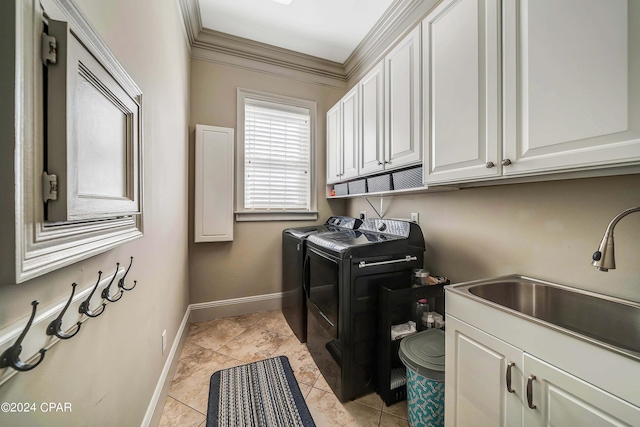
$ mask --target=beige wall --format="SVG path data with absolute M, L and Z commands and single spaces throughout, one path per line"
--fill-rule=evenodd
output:
M 175 0 L 74 0 L 78 6 L 142 90 L 144 95 L 144 206 L 145 212 L 144 237 L 134 242 L 22 284 L 0 287 L 0 330 L 29 314 L 31 300 L 39 299 L 42 307 L 68 299 L 71 282 L 77 282 L 80 291 L 94 284 L 99 270 L 111 275 L 117 262 L 126 263 L 131 255 L 135 257 L 129 278 L 138 280 L 138 286 L 119 302 L 108 305 L 104 315 L 86 322 L 77 337 L 60 342 L 48 351 L 43 362 L 34 370 L 16 375 L 0 387 L 0 402 L 70 402 L 72 413 L 0 414 L 1 426 L 133 426 L 141 424 L 169 352 L 161 352 L 161 334 L 166 328 L 169 350 L 188 306 L 187 216 L 189 57 L 181 20 Z M 13 15 L 0 13 L 0 27 L 13 31 Z M 0 171 L 1 183 L 13 183 L 13 172 L 3 167 Z M 12 130 L 2 135 L 3 152 L 11 150 Z M 2 116 L 13 113 L 4 96 L 0 100 Z M 2 217 L 13 209 L 12 204 L 2 202 Z M 8 76 L 2 71 L 2 80 Z
M 466 189 L 453 192 L 410 195 L 385 198 L 385 217 L 409 218 L 411 212 L 418 212 L 427 248 L 424 265 L 433 273 L 449 277 L 453 283 L 516 273 L 640 302 L 640 213 L 632 214 L 621 221 L 615 229 L 617 269 L 603 274 L 590 265 L 592 253 L 597 249 L 609 221 L 619 212 L 630 207 L 640 205 L 640 175 L 622 176 L 508 185 Z M 375 217 L 373 210 L 361 197 L 348 202 L 347 214 L 356 215 L 362 210 Z M 378 209 L 378 198 L 371 198 L 375 205 Z
M 191 289 L 191 303 L 197 303 L 281 292 L 281 231 L 286 228 L 310 225 L 315 222 L 301 221 L 275 222 L 236 222 L 234 226 L 234 242 L 193 244 L 193 190 L 190 194 L 189 241 L 189 254 Z M 345 91 L 324 86 L 279 77 L 271 75 L 194 59 L 191 64 L 190 166 L 190 188 L 193 188 L 193 145 L 195 124 L 201 124 L 236 128 L 236 91 L 239 87 L 310 100 L 317 102 L 316 167 L 319 219 L 321 223 L 333 213 L 343 214 L 344 201 L 332 201 L 330 205 L 325 198 L 326 153 L 325 136 L 326 111 L 344 95 Z

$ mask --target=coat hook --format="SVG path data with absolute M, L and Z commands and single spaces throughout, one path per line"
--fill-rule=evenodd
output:
M 48 335 L 54 335 L 60 339 L 68 339 L 73 337 L 79 332 L 82 322 L 78 321 L 76 324 L 77 326 L 75 332 L 71 333 L 70 334 L 70 330 L 65 332 L 61 330 L 62 323 L 62 319 L 70 304 L 74 295 L 77 284 L 73 282 L 72 287 L 72 292 L 65 306 L 57 318 L 50 323 L 47 328 L 46 333 Z
M 117 263 L 116 267 L 116 271 L 112 279 L 107 287 L 103 290 L 101 295 L 103 299 L 105 299 L 110 302 L 115 302 L 122 298 L 123 294 L 124 294 L 124 290 L 121 289 L 120 292 L 113 297 L 110 296 L 110 288 L 116 277 L 118 272 L 119 267 L 119 263 Z
M 135 288 L 137 281 L 134 280 L 134 285 L 128 289 L 125 285 L 125 279 L 132 265 L 133 259 L 133 257 L 131 257 L 130 265 L 128 267 L 123 277 L 119 280 L 118 285 L 119 288 L 121 288 L 126 291 L 129 291 Z
M 79 313 L 83 313 L 90 317 L 94 318 L 97 317 L 103 313 L 105 309 L 106 303 L 102 303 L 102 309 L 98 312 L 92 311 L 89 307 L 91 299 L 99 284 L 102 272 L 99 271 L 98 279 L 93 289 L 86 300 L 81 303 L 79 309 Z
M 22 343 L 33 322 L 36 312 L 36 308 L 40 301 L 34 300 L 32 303 L 32 312 L 29 320 L 25 328 L 16 341 L 11 347 L 4 351 L 0 357 L 0 368 L 4 368 L 10 366 L 15 370 L 24 372 L 32 369 L 41 363 L 45 356 L 46 350 L 43 348 L 39 350 L 40 358 L 35 364 L 26 364 L 20 360 L 19 356 L 22 350 Z

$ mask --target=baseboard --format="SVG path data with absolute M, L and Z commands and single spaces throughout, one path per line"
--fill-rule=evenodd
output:
M 282 300 L 283 294 L 279 292 L 275 293 L 231 299 L 202 303 L 190 304 L 191 311 L 190 322 L 194 322 L 253 313 L 261 311 L 280 309 L 282 308 Z
M 165 401 L 167 397 L 171 383 L 176 371 L 180 355 L 189 330 L 188 325 L 192 306 L 188 306 L 177 333 L 161 374 L 144 418 L 141 425 L 142 427 L 157 426 L 161 418 Z
M 253 313 L 261 311 L 273 310 L 282 308 L 282 292 L 262 295 L 193 304 L 188 306 L 168 356 L 142 423 L 141 427 L 157 426 L 160 421 L 170 386 L 178 364 L 180 352 L 181 352 L 189 330 L 188 324 L 194 322 Z

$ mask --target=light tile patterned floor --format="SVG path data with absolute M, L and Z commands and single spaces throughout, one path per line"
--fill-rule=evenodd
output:
M 176 373 L 163 410 L 160 426 L 205 427 L 207 402 L 210 377 L 215 371 L 279 355 L 286 355 L 289 360 L 317 427 L 348 427 L 365 426 L 408 427 L 406 401 L 387 407 L 376 393 L 343 404 L 339 402 L 323 378 L 304 344 L 300 343 L 293 334 L 280 310 L 275 310 L 252 314 L 191 324 L 188 336 L 180 357 Z

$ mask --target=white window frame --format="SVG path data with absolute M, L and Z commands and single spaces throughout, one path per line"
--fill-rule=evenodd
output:
M 236 221 L 259 221 L 318 220 L 315 163 L 315 150 L 317 115 L 317 103 L 313 101 L 295 98 L 242 88 L 237 88 L 237 161 L 236 165 L 237 177 L 236 208 Z M 244 210 L 245 179 L 245 142 L 245 102 L 246 98 L 263 101 L 277 103 L 308 109 L 310 113 L 310 170 L 309 209 L 302 211 L 286 211 L 282 210 L 266 211 Z

